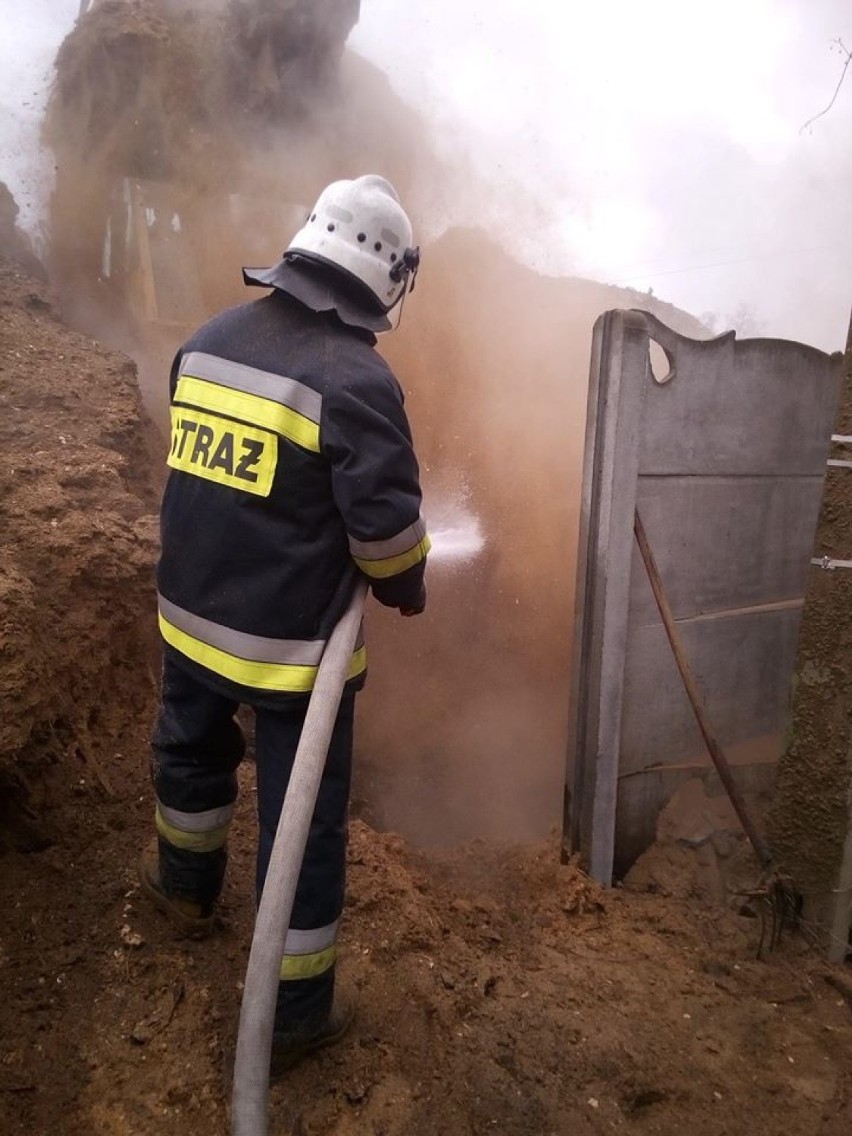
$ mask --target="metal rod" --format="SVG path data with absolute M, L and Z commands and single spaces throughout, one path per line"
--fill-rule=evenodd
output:
M 756 828 L 732 775 L 730 765 L 723 751 L 717 742 L 704 707 L 703 700 L 688 662 L 673 614 L 664 591 L 662 583 L 639 513 L 634 511 L 634 533 L 673 654 L 698 725 L 710 756 L 746 834 L 753 847 L 762 867 L 767 868 L 772 864 L 772 856 L 768 845 Z
M 822 558 L 811 558 L 811 564 L 825 570 L 846 569 L 852 568 L 852 560 L 834 559 L 824 555 Z

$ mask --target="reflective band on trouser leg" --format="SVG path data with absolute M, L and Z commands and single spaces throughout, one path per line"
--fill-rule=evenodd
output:
M 223 847 L 226 843 L 230 824 L 234 811 L 234 804 L 195 813 L 184 812 L 168 807 L 157 801 L 155 822 L 158 833 L 162 839 L 174 848 L 197 853 L 208 853 Z
M 310 930 L 289 929 L 285 942 L 285 951 L 280 970 L 280 981 L 285 982 L 318 977 L 328 971 L 335 963 L 337 951 L 336 942 L 339 920 L 324 927 Z
M 158 835 L 160 878 L 165 892 L 208 904 L 214 902 L 221 892 L 227 861 L 227 836 L 234 809 L 233 804 L 199 812 L 185 812 L 166 806 L 158 799 L 155 816 L 155 822 Z

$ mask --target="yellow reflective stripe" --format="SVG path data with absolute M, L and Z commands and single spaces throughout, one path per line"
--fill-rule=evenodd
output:
M 295 693 L 305 693 L 313 689 L 318 666 L 264 662 L 244 659 L 212 646 L 175 627 L 160 612 L 159 623 L 161 634 L 167 643 L 198 664 L 238 684 L 258 689 Z M 347 678 L 354 678 L 366 669 L 366 645 L 354 651 Z
M 210 381 L 182 375 L 178 382 L 174 401 L 187 403 L 195 407 L 219 413 L 275 432 L 303 447 L 314 452 L 320 452 L 319 435 L 319 425 L 291 408 L 267 398 L 221 385 Z
M 422 561 L 427 555 L 431 547 L 430 537 L 426 536 L 406 552 L 396 556 L 375 560 L 370 560 L 354 557 L 355 561 L 363 573 L 372 578 L 383 579 L 400 573 Z
M 290 981 L 315 977 L 325 972 L 335 963 L 337 951 L 336 945 L 332 945 L 324 950 L 310 954 L 286 956 L 282 959 L 280 974 L 280 981 Z
M 187 832 L 177 828 L 165 820 L 158 807 L 155 813 L 155 824 L 158 832 L 170 845 L 185 850 L 202 853 L 217 850 L 225 845 L 229 829 L 229 824 L 201 832 Z

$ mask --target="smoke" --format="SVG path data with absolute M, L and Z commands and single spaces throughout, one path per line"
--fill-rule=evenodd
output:
M 849 315 L 848 266 L 852 249 L 848 179 L 852 75 L 829 113 L 802 131 L 803 124 L 827 105 L 841 72 L 843 57 L 831 44 L 839 36 L 852 48 L 849 6 L 841 0 L 722 0 L 711 7 L 668 0 L 644 6 L 618 0 L 599 5 L 524 3 L 514 0 L 459 5 L 447 0 L 405 5 L 366 1 L 351 43 L 387 68 L 399 90 L 441 124 L 444 143 L 470 153 L 488 182 L 502 189 L 516 179 L 543 210 L 537 218 L 498 213 L 500 239 L 525 262 L 554 274 L 569 272 L 653 292 L 697 315 L 708 310 L 721 317 L 745 305 L 764 334 L 800 339 L 830 351 L 842 346 Z M 467 224 L 482 221 L 480 202 L 467 198 Z
M 657 299 L 661 295 L 695 313 L 748 312 L 765 333 L 800 337 L 830 349 L 842 342 L 849 300 L 846 269 L 852 250 L 845 140 L 852 95 L 803 136 L 797 131 L 834 85 L 829 39 L 844 32 L 840 3 L 719 3 L 709 15 L 673 1 L 642 9 L 619 2 L 604 6 L 418 3 L 367 0 L 339 68 L 316 84 L 303 69 L 285 101 L 256 59 L 230 60 L 244 84 L 238 98 L 207 70 L 217 57 L 223 5 L 170 2 L 184 14 L 166 38 L 151 34 L 139 88 L 121 93 L 122 55 L 111 51 L 109 78 L 93 72 L 83 99 L 53 104 L 58 183 L 51 207 L 51 258 L 78 321 L 141 360 L 143 389 L 155 419 L 164 422 L 169 357 L 197 321 L 226 303 L 245 301 L 238 266 L 274 262 L 320 187 L 331 178 L 379 170 L 395 181 L 424 246 L 424 265 L 399 330 L 379 343 L 403 384 L 423 470 L 426 515 L 446 553 L 430 559 L 428 611 L 412 620 L 370 605 L 370 679 L 359 705 L 357 798 L 374 821 L 431 844 L 475 836 L 524 838 L 542 835 L 561 815 L 581 458 L 591 329 L 597 314 L 611 307 L 646 306 L 685 334 L 703 334 L 698 322 Z M 58 47 L 57 28 L 70 29 L 78 1 L 36 0 L 56 18 L 26 26 L 28 50 Z M 92 130 L 89 116 L 106 91 L 109 129 Z M 642 294 L 569 278 L 573 273 L 634 285 Z M 152 258 L 147 293 L 136 260 L 141 242 Z M 139 227 L 125 265 L 119 235 Z
M 15 197 L 21 213 L 21 221 L 36 239 L 40 239 L 51 180 L 53 163 L 50 156 L 39 147 L 38 140 L 41 120 L 47 99 L 54 55 L 61 40 L 70 27 L 79 6 L 79 0 L 33 0 L 25 5 L 7 5 L 3 15 L 3 35 L 0 39 L 0 179 L 6 182 Z
M 534 322 L 542 281 L 477 236 L 452 231 L 430 250 L 430 274 L 423 277 L 404 326 L 385 350 L 407 387 L 409 411 L 424 468 L 425 511 L 440 555 L 429 559 L 427 613 L 411 621 L 374 607 L 367 618 L 371 673 L 359 710 L 357 789 L 366 797 L 370 818 L 426 844 L 443 843 L 474 836 L 521 839 L 544 835 L 560 818 L 575 553 L 576 505 L 588 328 L 566 334 L 559 327 L 559 298 L 539 322 L 538 338 L 501 330 L 499 320 L 509 307 L 519 329 Z M 452 271 L 460 257 L 480 280 L 473 308 L 469 280 Z M 456 536 L 470 555 L 441 557 L 448 536 Z

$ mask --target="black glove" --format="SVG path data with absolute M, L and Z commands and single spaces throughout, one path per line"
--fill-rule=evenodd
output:
M 425 584 L 421 584 L 420 593 L 416 600 L 413 604 L 399 605 L 400 614 L 404 617 L 410 617 L 420 614 L 425 610 L 426 602 L 426 591 Z

